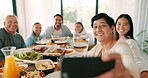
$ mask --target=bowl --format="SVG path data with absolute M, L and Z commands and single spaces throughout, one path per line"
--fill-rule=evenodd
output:
M 59 53 L 44 53 L 43 55 L 43 59 L 51 59 L 53 61 L 57 61 L 58 59 L 59 57 L 60 59 L 61 54 Z
M 66 48 L 66 54 L 74 52 L 73 51 L 73 49 L 72 48 L 68 48 L 67 50 Z
M 35 66 L 37 70 L 44 72 L 45 76 L 46 75 L 50 73 L 54 72 L 55 66 L 52 60 L 48 59 L 44 59 L 46 60 L 40 60 L 36 61 Z
M 19 69 L 22 70 L 27 68 L 28 66 L 28 64 L 25 64 L 21 63 L 23 64 L 18 64 Z

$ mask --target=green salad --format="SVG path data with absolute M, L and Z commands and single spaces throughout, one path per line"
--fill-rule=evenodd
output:
M 33 50 L 31 51 L 23 53 L 15 54 L 14 55 L 14 56 L 20 59 L 27 60 L 34 60 L 38 59 L 42 57 L 43 56 L 37 53 Z

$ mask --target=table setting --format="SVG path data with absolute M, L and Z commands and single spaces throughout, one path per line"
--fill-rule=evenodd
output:
M 16 49 L 16 50 L 14 49 L 13 55 L 16 63 L 21 71 L 25 71 L 23 73 L 25 72 L 25 75 L 28 71 L 28 74 L 35 73 L 43 73 L 43 75 L 40 74 L 38 78 L 46 78 L 50 76 L 50 72 L 52 76 L 53 73 L 59 74 L 60 71 L 60 60 L 61 58 L 70 57 L 82 57 L 82 55 L 86 52 L 87 52 L 88 45 L 86 41 L 85 43 L 85 39 L 84 41 L 78 42 L 73 38 L 67 37 L 64 37 L 60 38 L 48 38 L 35 42 L 37 43 L 31 46 L 26 48 Z M 38 66 L 40 62 L 45 62 L 41 64 L 40 64 L 41 69 L 39 68 L 38 67 Z M 20 78 L 26 78 L 28 77 L 24 77 L 24 73 L 23 75 L 21 74 Z M 50 64 L 53 66 L 49 66 L 45 65 L 46 63 L 50 65 Z M 0 75 L 3 75 L 4 72 L 3 71 Z M 48 68 L 46 69 L 42 69 L 44 68 Z M 50 68 L 47 67 L 52 67 Z M 3 68 L 2 70 L 4 70 Z M 59 76 L 61 75 L 57 75 Z M 32 78 L 34 78 L 33 76 Z M 44 67 L 41 67 L 42 66 Z

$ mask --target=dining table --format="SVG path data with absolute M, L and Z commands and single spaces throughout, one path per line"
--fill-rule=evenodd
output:
M 84 53 L 86 53 L 88 49 L 88 45 L 89 45 L 87 40 L 83 39 L 84 40 L 77 40 L 73 38 L 67 38 L 67 37 L 63 39 L 67 41 L 63 43 L 62 42 L 58 43 L 52 42 L 52 38 L 49 38 L 43 39 L 39 41 L 36 41 L 38 42 L 26 48 L 31 48 L 29 49 L 36 47 L 34 46 L 43 45 L 48 45 L 46 46 L 51 45 L 53 47 L 56 45 L 64 46 L 70 46 L 71 49 L 71 46 L 73 50 L 71 50 L 73 51 L 69 53 L 67 52 L 66 54 L 66 50 L 68 50 L 68 48 L 66 47 L 65 51 L 65 52 L 62 58 L 67 57 L 82 57 Z M 47 76 L 49 77 L 50 75 L 53 76 L 51 75 L 55 73 L 60 75 L 57 76 L 60 76 L 61 63 L 62 62 L 58 60 L 60 59 L 57 60 L 52 62 L 56 65 L 55 66 L 54 72 L 48 74 Z M 25 63 L 29 65 L 28 66 L 25 70 L 26 71 L 32 71 L 36 70 L 35 64 L 33 64 Z M 85 46 L 83 46 L 81 44 L 81 43 L 85 43 Z M 3 75 L 0 75 L 0 78 L 3 78 Z M 45 78 L 47 78 L 46 75 Z M 44 58 L 39 58 L 42 59 Z M 82 46 L 80 46 L 78 45 L 80 45 Z

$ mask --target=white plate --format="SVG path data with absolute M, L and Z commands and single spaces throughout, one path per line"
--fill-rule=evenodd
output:
M 31 48 L 23 48 L 15 50 L 15 53 L 22 53 L 27 52 L 31 50 Z
M 54 43 L 67 43 L 67 40 L 57 40 L 59 41 L 54 41 Z
M 16 57 L 15 56 L 15 60 L 18 61 L 22 61 L 24 63 L 35 64 L 38 59 L 34 60 L 26 60 L 20 59 Z
M 22 64 L 18 64 L 18 66 L 24 66 L 26 68 L 24 68 L 25 70 L 28 66 L 28 64 L 26 64 L 20 63 Z
M 36 41 L 36 44 L 43 44 L 50 43 L 52 41 L 50 40 L 39 40 L 41 41 Z
M 45 78 L 61 78 L 61 71 L 58 71 L 51 73 L 44 77 Z
M 89 45 L 87 43 L 81 42 L 76 42 L 72 45 L 75 47 L 87 47 Z

